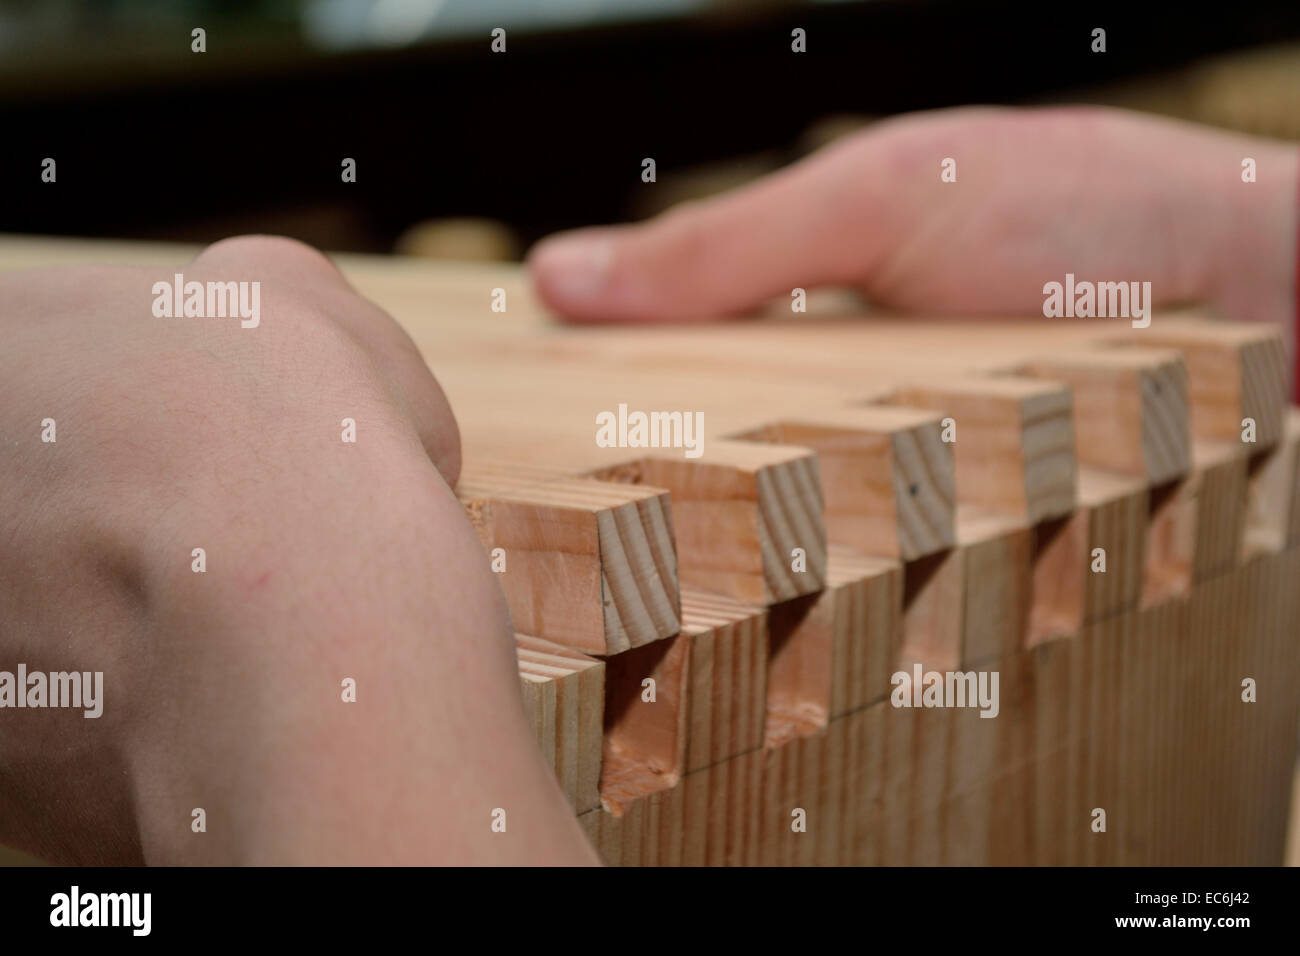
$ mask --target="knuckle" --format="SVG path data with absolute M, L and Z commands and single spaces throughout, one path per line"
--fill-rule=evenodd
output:
M 343 279 L 340 272 L 328 257 L 310 245 L 288 237 L 269 235 L 243 235 L 220 240 L 208 246 L 195 260 L 200 263 L 213 260 L 238 260 L 257 265 L 308 271 L 328 275 L 339 280 Z

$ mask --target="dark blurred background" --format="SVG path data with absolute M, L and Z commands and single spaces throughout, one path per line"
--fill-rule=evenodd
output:
M 472 258 L 510 258 L 557 227 L 644 217 L 677 201 L 745 182 L 877 117 L 902 111 L 970 103 L 1100 102 L 1130 106 L 1254 132 L 1300 139 L 1300 3 L 1091 2 L 1087 5 L 919 0 L 246 0 L 220 3 L 197 0 L 0 1 L 0 231 L 201 241 L 250 230 L 285 233 L 332 250 L 401 251 Z M 656 159 L 658 182 L 650 189 L 639 178 L 643 157 Z M 39 180 L 44 157 L 57 160 L 57 184 Z M 342 158 L 357 160 L 357 183 L 341 182 Z M 505 55 L 489 50 L 494 27 L 507 30 Z M 1105 54 L 1089 49 L 1094 26 L 1107 30 Z M 791 30 L 807 32 L 807 53 L 791 53 Z M 191 52 L 191 30 L 206 30 L 206 53 Z

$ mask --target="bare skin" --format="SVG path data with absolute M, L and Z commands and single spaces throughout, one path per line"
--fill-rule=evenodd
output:
M 151 289 L 164 270 L 90 268 L 0 275 L 0 489 L 0 669 L 104 671 L 103 717 L 53 709 L 0 709 L 0 841 L 58 863 L 444 863 L 585 864 L 597 862 L 529 732 L 522 710 L 508 614 L 480 544 L 450 489 L 460 468 L 459 439 L 451 408 L 411 342 L 388 316 L 356 294 L 324 256 L 287 239 L 245 238 L 214 244 L 183 270 L 187 279 L 262 281 L 262 324 L 245 330 L 236 319 L 154 318 Z M 357 444 L 340 441 L 345 416 L 357 420 Z M 57 442 L 40 442 L 40 422 L 56 419 Z M 506 833 L 491 831 L 494 809 L 506 809 Z M 206 833 L 192 832 L 193 809 L 206 811 Z M 206 572 L 190 569 L 196 546 L 206 550 Z M 356 681 L 356 703 L 342 701 L 343 679 Z
M 581 230 L 543 240 L 530 256 L 537 291 L 549 306 L 572 321 L 655 321 L 742 314 L 773 296 L 789 297 L 792 287 L 855 286 L 881 307 L 926 313 L 1035 314 L 1043 307 L 1042 285 L 1072 272 L 1082 279 L 1150 281 L 1157 306 L 1204 301 L 1219 305 L 1233 319 L 1293 321 L 1298 150 L 1293 146 L 1117 110 L 1076 107 L 1039 110 L 968 108 L 909 115 L 881 122 L 782 171 L 713 200 L 680 206 L 644 224 Z M 957 182 L 940 182 L 940 163 L 949 156 L 957 162 Z M 1245 184 L 1240 177 L 1245 156 L 1257 160 L 1257 182 Z

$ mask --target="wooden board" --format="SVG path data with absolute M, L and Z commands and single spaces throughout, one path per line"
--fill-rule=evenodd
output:
M 1106 320 L 948 320 L 824 314 L 695 326 L 570 328 L 552 324 L 536 307 L 520 270 L 342 256 L 344 274 L 407 328 L 446 390 L 461 424 L 467 473 L 459 492 L 487 550 L 505 552 L 503 583 L 517 626 L 576 650 L 519 638 L 522 687 L 542 746 L 598 850 L 613 864 L 1277 863 L 1281 858 L 1299 713 L 1300 424 L 1285 404 L 1284 343 L 1276 327 L 1214 322 L 1193 312 L 1156 314 L 1148 330 Z M 898 707 L 915 667 L 998 677 L 997 717 L 977 707 Z M 0 266 L 83 261 L 184 262 L 180 249 L 0 241 Z M 649 441 L 598 442 L 602 415 L 703 416 L 694 448 L 669 427 Z M 494 290 L 505 291 L 507 311 L 491 312 Z

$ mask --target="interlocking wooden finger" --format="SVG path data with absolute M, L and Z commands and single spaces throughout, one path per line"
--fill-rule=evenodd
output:
M 670 452 L 649 455 L 614 468 L 598 470 L 593 477 L 668 489 L 672 498 L 679 572 L 683 585 L 724 594 L 749 603 L 767 604 L 815 592 L 825 584 L 827 546 L 817 457 L 807 449 L 791 446 L 720 440 L 712 442 L 706 456 L 695 461 Z
M 1076 502 L 1074 445 L 1071 392 L 1063 386 L 1030 379 L 1008 377 L 952 378 L 900 386 L 891 397 L 895 404 L 933 409 L 951 421 L 951 440 L 954 446 L 958 502 L 986 511 L 1014 515 L 1030 524 L 1064 516 L 1073 510 Z

